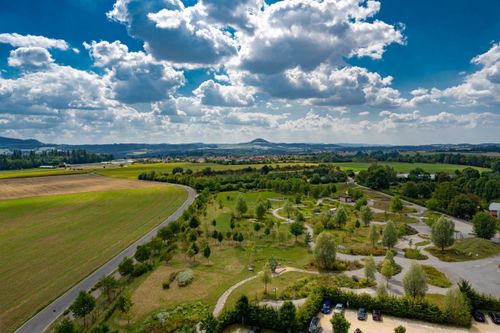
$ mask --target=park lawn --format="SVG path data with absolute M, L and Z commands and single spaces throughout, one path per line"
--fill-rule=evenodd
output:
M 0 179 L 19 178 L 36 177 L 55 176 L 62 175 L 81 174 L 88 173 L 90 170 L 81 170 L 55 169 L 49 169 L 31 168 L 33 169 L 11 170 L 0 170 Z
M 175 167 L 181 167 L 185 170 L 190 169 L 195 172 L 200 171 L 208 167 L 210 167 L 213 171 L 230 170 L 237 170 L 250 167 L 258 169 L 262 168 L 265 164 L 252 164 L 228 165 L 213 163 L 174 162 L 170 162 L 168 163 L 136 163 L 120 167 L 108 167 L 104 169 L 100 169 L 96 170 L 96 173 L 106 176 L 122 178 L 128 178 L 137 179 L 140 173 L 154 171 L 157 173 L 171 173 Z M 313 163 L 276 163 L 272 164 L 266 164 L 274 168 L 281 166 L 293 166 L 298 165 L 302 166 L 311 165 L 316 165 Z
M 417 163 L 395 162 L 378 162 L 378 165 L 386 165 L 394 168 L 396 172 L 407 173 L 416 168 L 421 168 L 426 171 L 430 173 L 444 172 L 451 173 L 457 170 L 462 170 L 469 167 L 479 170 L 481 172 L 490 170 L 488 169 L 479 167 L 463 165 L 448 164 L 428 163 Z M 359 171 L 367 169 L 373 164 L 368 162 L 338 162 L 332 164 L 339 166 L 343 170 L 348 170 Z
M 42 307 L 65 291 L 134 241 L 151 230 L 177 209 L 187 199 L 187 192 L 182 188 L 166 185 L 151 188 L 45 196 L 0 201 L 0 279 L 3 283 L 0 286 L 0 332 L 10 332 Z
M 445 274 L 435 268 L 435 267 L 427 265 L 423 265 L 421 266 L 425 274 L 427 279 L 427 283 L 431 285 L 443 288 L 448 288 L 452 286 L 451 282 Z
M 424 249 L 442 261 L 451 262 L 466 261 L 471 260 L 480 259 L 500 254 L 500 245 L 484 239 L 478 238 L 467 238 L 456 242 L 451 247 L 447 248 L 443 251 L 433 246 L 427 247 Z
M 276 299 L 284 289 L 301 278 L 312 275 L 312 273 L 296 272 L 287 272 L 280 275 L 272 277 L 271 282 L 267 286 L 267 296 L 265 293 L 265 286 L 260 277 L 260 276 L 242 285 L 236 289 L 230 294 L 224 307 L 227 310 L 233 309 L 237 301 L 241 296 L 246 295 L 251 302 L 260 301 L 267 299 Z

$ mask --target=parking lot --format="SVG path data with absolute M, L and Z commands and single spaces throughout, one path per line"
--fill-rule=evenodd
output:
M 393 317 L 392 316 L 382 315 L 382 321 L 374 321 L 370 312 L 365 321 L 357 320 L 356 310 L 348 310 L 344 313 L 346 318 L 351 324 L 349 332 L 353 332 L 357 328 L 361 329 L 362 333 L 393 333 L 395 327 L 401 325 L 405 327 L 407 333 L 465 333 L 469 332 L 480 333 L 500 333 L 500 326 L 493 324 L 488 316 L 486 323 L 481 323 L 473 322 L 471 329 L 459 328 L 433 324 L 420 321 L 406 319 Z M 319 314 L 322 333 L 333 333 L 332 324 L 331 326 L 330 320 L 333 314 L 331 313 L 327 315 L 323 314 Z

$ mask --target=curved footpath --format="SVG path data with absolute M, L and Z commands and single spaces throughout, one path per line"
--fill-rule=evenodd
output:
M 190 187 L 176 184 L 175 186 L 179 186 L 183 188 L 188 192 L 188 196 L 186 200 L 176 211 L 160 224 L 148 233 L 125 249 L 82 280 L 66 292 L 44 308 L 26 322 L 14 332 L 19 333 L 35 333 L 44 331 L 70 306 L 80 291 L 85 290 L 90 290 L 103 276 L 108 275 L 114 272 L 123 258 L 132 256 L 138 246 L 148 242 L 151 238 L 155 236 L 158 230 L 176 219 L 189 207 L 196 197 L 196 191 Z

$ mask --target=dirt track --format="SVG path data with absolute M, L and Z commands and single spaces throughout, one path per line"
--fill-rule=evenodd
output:
M 154 187 L 161 186 L 161 183 L 146 182 L 135 180 L 113 178 L 89 174 L 71 175 L 10 179 L 0 179 L 0 200 L 39 196 L 47 195 L 64 194 L 86 192 L 95 192 L 135 188 Z

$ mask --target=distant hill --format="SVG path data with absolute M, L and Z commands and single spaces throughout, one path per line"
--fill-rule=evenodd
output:
M 0 136 L 0 148 L 7 149 L 33 149 L 38 148 L 44 146 L 44 144 L 37 140 L 33 139 L 19 139 L 3 137 Z
M 500 152 L 500 144 L 496 143 L 474 144 L 442 144 L 413 146 L 409 145 L 402 146 L 355 144 L 344 143 L 334 144 L 308 143 L 274 143 L 261 138 L 255 139 L 249 142 L 238 143 L 214 144 L 197 143 L 175 144 L 164 143 L 160 144 L 128 143 L 71 145 L 65 144 L 49 144 L 33 139 L 26 140 L 0 137 L 0 149 L 19 150 L 19 149 L 36 150 L 52 148 L 64 150 L 84 149 L 90 152 L 105 154 L 112 154 L 115 158 L 130 157 L 185 156 L 245 155 L 284 154 L 296 154 L 330 152 L 384 151 L 409 151 L 483 153 L 488 152 Z

